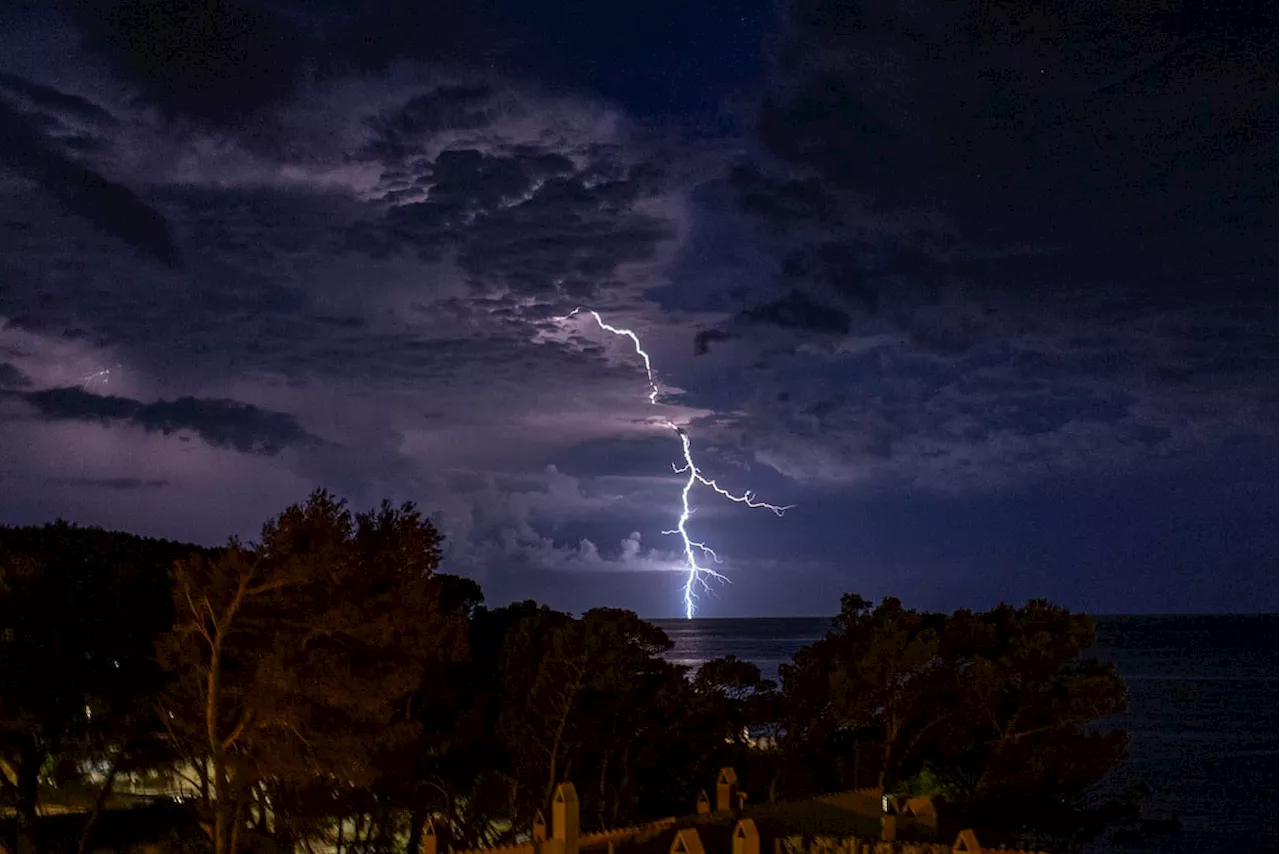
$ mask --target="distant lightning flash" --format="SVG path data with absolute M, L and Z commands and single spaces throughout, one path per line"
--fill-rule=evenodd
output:
M 100 380 L 103 385 L 109 383 L 111 371 L 110 368 L 98 371 L 81 378 L 82 385 L 82 389 L 86 391 L 96 382 Z
M 690 495 L 694 487 L 700 484 L 731 501 L 755 509 L 766 509 L 780 517 L 795 505 L 780 506 L 756 501 L 752 492 L 735 495 L 722 488 L 713 480 L 704 476 L 697 467 L 693 459 L 689 436 L 685 429 L 667 420 L 664 425 L 676 432 L 681 442 L 684 466 L 673 465 L 674 472 L 688 474 L 681 492 L 682 509 L 675 529 L 662 532 L 667 535 L 678 535 L 682 539 L 688 572 L 683 589 L 686 619 L 693 618 L 698 585 L 705 591 L 710 592 L 709 578 L 727 583 L 728 578 L 714 569 L 699 563 L 699 554 L 719 564 L 720 559 L 714 550 L 705 544 L 692 539 L 687 527 L 694 510 L 690 503 Z M 644 364 L 650 389 L 648 397 L 650 403 L 656 405 L 659 392 L 654 376 L 651 360 L 636 334 L 628 329 L 615 327 L 606 323 L 595 310 L 586 309 L 602 330 L 630 339 Z M 563 319 L 571 318 L 585 309 L 576 308 Z

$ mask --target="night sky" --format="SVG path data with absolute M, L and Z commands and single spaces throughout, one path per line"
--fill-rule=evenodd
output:
M 666 536 L 680 504 L 679 443 L 662 418 L 687 426 L 700 467 L 726 487 L 797 508 L 779 518 L 694 493 L 693 531 L 719 550 L 730 580 L 700 602 L 703 616 L 828 615 L 846 590 L 945 610 L 1042 596 L 1100 613 L 1275 611 L 1277 599 L 1277 8 L 1269 3 L 1067 0 L 1052 3 L 552 0 L 439 4 L 392 0 L 180 0 L 150 3 L 99 0 L 0 4 L 0 521 L 22 525 L 56 518 L 209 544 L 255 535 L 265 519 L 323 485 L 365 509 L 385 498 L 417 501 L 447 536 L 446 569 L 480 579 L 492 605 L 530 596 L 567 610 L 616 604 L 655 618 L 682 614 L 677 538 Z M 649 407 L 643 367 L 626 342 L 567 312 L 582 304 L 641 334 L 660 379 L 661 407 Z

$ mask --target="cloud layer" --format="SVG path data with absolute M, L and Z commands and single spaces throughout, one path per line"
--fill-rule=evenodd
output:
M 166 4 L 85 3 L 3 19 L 0 103 L 0 518 L 27 522 L 55 515 L 208 541 L 245 533 L 314 486 L 329 486 L 365 505 L 384 498 L 420 500 L 448 535 L 450 565 L 492 579 L 541 572 L 661 578 L 680 565 L 669 539 L 680 480 L 669 468 L 680 452 L 663 419 L 690 426 L 700 460 L 727 485 L 811 508 L 769 524 L 702 500 L 696 519 L 765 601 L 770 572 L 834 573 L 850 551 L 813 505 L 848 508 L 917 494 L 967 502 L 1063 482 L 1175 476 L 1191 467 L 1275 453 L 1274 179 L 1257 143 L 1268 109 L 1261 87 L 1234 101 L 1216 94 L 1248 88 L 1260 27 L 1227 18 L 1210 28 L 1179 13 L 1110 11 L 1115 57 L 1095 59 L 1099 38 L 1072 11 L 1029 13 L 1027 44 L 997 45 L 1010 23 L 977 5 L 887 9 L 873 18 L 824 2 L 797 4 L 781 33 L 770 82 L 748 101 L 753 120 L 710 130 L 655 116 L 652 93 L 608 98 L 554 63 L 544 27 L 488 11 L 425 12 L 415 4 L 377 2 L 357 15 L 303 3 L 218 0 L 204 16 L 175 16 Z M 640 332 L 660 374 L 662 406 L 651 407 L 630 345 L 567 313 L 582 304 Z M 172 45 L 196 45 L 174 66 Z
M 11 399 L 18 399 L 30 405 L 39 419 L 46 421 L 73 420 L 103 424 L 140 427 L 145 431 L 172 435 L 191 432 L 212 446 L 231 448 L 244 453 L 274 454 L 285 447 L 313 444 L 318 440 L 306 432 L 292 415 L 264 410 L 252 405 L 224 399 L 201 399 L 188 396 L 171 401 L 160 400 L 148 403 L 130 399 L 88 392 L 82 388 L 67 387 L 8 393 Z

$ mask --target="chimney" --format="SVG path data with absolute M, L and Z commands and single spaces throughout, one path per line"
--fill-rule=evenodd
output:
M 705 790 L 700 790 L 696 802 L 696 812 L 700 815 L 708 814 L 710 811 L 710 802 Z
M 438 846 L 438 838 L 432 821 L 428 819 L 425 824 L 420 849 L 420 854 L 437 854 Z
M 563 854 L 578 854 L 579 818 L 579 803 L 573 783 L 565 782 L 557 785 L 552 804 L 552 838 L 557 841 L 563 843 Z
M 669 849 L 668 854 L 705 854 L 705 850 L 696 829 L 691 827 L 678 830 Z
M 760 854 L 760 837 L 755 823 L 750 817 L 739 821 L 735 827 L 732 839 L 732 854 Z
M 887 814 L 882 817 L 882 841 L 891 842 L 895 841 L 896 837 L 897 821 L 898 816 L 894 814 Z
M 735 804 L 738 779 L 735 770 L 731 767 L 727 767 L 720 770 L 716 786 L 716 812 L 727 812 L 732 810 Z
M 532 838 L 535 843 L 545 842 L 547 838 L 547 827 L 544 815 L 540 809 L 535 814 L 532 829 Z

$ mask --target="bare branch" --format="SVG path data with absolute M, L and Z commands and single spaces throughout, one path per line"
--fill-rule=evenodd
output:
M 241 736 L 252 719 L 252 713 L 246 710 L 233 730 L 222 742 L 221 746 L 224 751 L 230 748 Z

